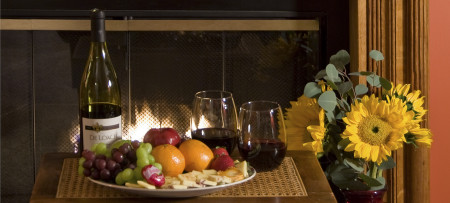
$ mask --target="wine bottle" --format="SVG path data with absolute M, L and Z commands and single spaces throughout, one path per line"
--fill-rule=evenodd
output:
M 81 80 L 79 97 L 80 121 L 80 152 L 84 149 L 90 149 L 94 144 L 102 142 L 107 144 L 107 145 L 122 137 L 121 108 L 121 103 L 120 90 L 116 74 L 111 61 L 107 48 L 105 37 L 105 16 L 104 12 L 98 9 L 91 10 L 91 39 L 89 56 Z

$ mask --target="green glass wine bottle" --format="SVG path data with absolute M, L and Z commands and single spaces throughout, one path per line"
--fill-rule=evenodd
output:
M 80 122 L 80 152 L 84 149 L 90 149 L 94 144 L 102 142 L 109 144 L 122 137 L 121 108 L 121 103 L 120 90 L 116 74 L 108 52 L 105 37 L 105 16 L 104 12 L 98 9 L 93 9 L 91 13 L 91 39 L 90 50 L 88 60 L 83 73 L 80 86 L 79 98 Z

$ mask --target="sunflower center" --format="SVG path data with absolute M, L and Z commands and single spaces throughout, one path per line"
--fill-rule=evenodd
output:
M 360 138 L 362 141 L 372 145 L 380 145 L 386 142 L 386 138 L 391 134 L 392 128 L 389 124 L 378 116 L 372 115 L 367 117 L 362 120 L 361 121 L 358 126 L 358 134 Z

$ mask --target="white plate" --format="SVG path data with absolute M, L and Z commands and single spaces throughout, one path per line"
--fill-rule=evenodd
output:
M 113 184 L 100 181 L 89 178 L 88 179 L 93 182 L 100 185 L 121 190 L 127 192 L 132 193 L 143 196 L 158 197 L 164 197 L 177 198 L 190 197 L 199 196 L 207 194 L 240 184 L 248 181 L 255 177 L 256 173 L 255 169 L 251 167 L 251 176 L 240 181 L 235 182 L 228 184 L 221 185 L 215 186 L 209 186 L 201 188 L 176 189 L 156 189 L 152 190 L 143 188 L 134 188 Z

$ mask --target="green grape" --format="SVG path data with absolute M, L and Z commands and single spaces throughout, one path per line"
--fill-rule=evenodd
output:
M 154 164 L 155 163 L 155 159 L 153 155 L 149 154 L 148 156 L 149 164 Z
M 144 178 L 142 176 L 142 167 L 136 167 L 134 170 L 134 175 L 137 180 L 144 180 Z
M 138 160 L 143 159 L 148 159 L 148 155 L 147 150 L 143 147 L 142 146 L 143 146 L 141 143 L 141 148 L 140 146 L 136 151 L 136 156 Z
M 82 165 L 79 165 L 78 168 L 78 174 L 83 176 L 84 174 L 84 169 Z
M 123 179 L 123 171 L 119 173 L 118 173 L 115 179 L 116 184 L 121 185 L 125 184 L 126 181 Z
M 152 150 L 152 145 L 149 143 L 142 143 L 141 146 L 143 146 L 146 150 L 148 154 L 150 154 Z
M 137 167 L 143 167 L 150 164 L 148 157 L 147 159 L 142 159 L 138 158 L 137 161 Z
M 122 177 L 125 182 L 129 182 L 133 180 L 134 178 L 134 173 L 132 169 L 131 168 L 127 168 L 120 173 L 122 173 Z
M 96 149 L 98 145 L 98 143 L 94 143 L 96 144 L 92 145 L 91 150 L 92 152 L 96 152 Z
M 94 144 L 96 145 L 95 150 L 96 154 L 100 154 L 104 155 L 111 154 L 109 153 L 108 152 L 107 145 L 104 143 L 96 143 L 98 144 Z
M 156 162 L 152 164 L 154 166 L 159 169 L 160 169 L 161 172 L 162 170 L 162 165 L 160 163 L 156 163 Z
M 118 148 L 117 149 L 124 144 L 128 142 L 129 143 L 131 144 L 131 140 L 124 140 L 118 139 L 120 140 L 116 140 L 113 144 L 111 144 L 110 150 L 114 148 Z
M 79 166 L 82 166 L 85 161 L 85 158 L 83 157 L 82 156 L 79 160 Z

